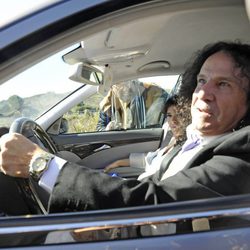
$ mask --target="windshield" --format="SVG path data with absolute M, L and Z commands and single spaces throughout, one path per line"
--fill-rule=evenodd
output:
M 20 74 L 8 81 L 0 85 L 0 126 L 4 126 L 9 127 L 14 120 L 19 117 L 25 117 L 35 119 L 39 116 L 82 85 L 82 83 L 78 83 L 70 80 L 69 77 L 70 74 L 68 65 L 63 62 L 62 56 L 66 51 L 64 50 L 45 60 Z

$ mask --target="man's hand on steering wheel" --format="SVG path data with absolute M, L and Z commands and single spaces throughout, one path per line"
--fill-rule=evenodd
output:
M 38 145 L 32 142 L 24 136 L 20 134 L 16 133 L 9 133 L 2 136 L 0 140 L 1 151 L 0 158 L 0 167 L 2 172 L 7 175 L 14 177 L 29 178 L 29 167 L 31 160 L 34 155 L 39 154 L 44 152 Z

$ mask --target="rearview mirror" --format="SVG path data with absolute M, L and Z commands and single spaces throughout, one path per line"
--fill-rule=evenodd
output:
M 73 73 L 69 78 L 71 80 L 82 83 L 92 85 L 100 85 L 103 81 L 103 72 L 97 68 L 87 64 L 83 63 L 79 63 Z

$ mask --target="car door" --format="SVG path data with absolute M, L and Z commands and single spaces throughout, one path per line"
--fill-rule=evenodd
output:
M 58 249 L 65 247 L 68 249 L 116 249 L 120 248 L 130 250 L 137 248 L 142 249 L 158 249 L 156 250 L 170 249 L 248 249 L 250 232 L 249 213 L 249 195 L 242 195 L 244 196 L 217 198 L 186 202 L 178 202 L 171 204 L 164 204 L 157 206 L 152 206 L 100 211 L 90 211 L 78 213 L 56 214 L 52 214 L 48 216 L 10 217 L 2 217 L 0 228 L 0 245 L 1 249 Z M 174 233 L 161 232 L 152 230 L 157 226 L 168 226 L 173 223 L 178 225 L 178 230 Z M 108 232 L 110 231 L 116 230 L 135 232 L 141 231 L 141 234 L 123 234 L 122 240 L 114 234 L 111 238 Z M 94 236 L 98 234 L 103 236 L 99 239 Z M 148 232 L 148 228 L 152 229 L 150 235 Z

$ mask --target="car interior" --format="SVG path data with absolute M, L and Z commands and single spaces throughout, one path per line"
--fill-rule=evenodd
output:
M 178 92 L 181 81 L 179 77 L 184 71 L 190 58 L 194 57 L 194 52 L 208 44 L 217 41 L 234 41 L 238 40 L 245 43 L 250 43 L 249 26 L 250 1 L 228 0 L 211 0 L 197 1 L 155 1 L 151 3 L 124 8 L 78 24 L 76 29 L 67 29 L 36 44 L 12 58 L 10 52 L 8 61 L 0 58 L 1 65 L 0 72 L 2 77 L 0 81 L 5 82 L 18 73 L 27 69 L 59 51 L 67 51 L 59 57 L 68 68 L 73 69 L 72 74 L 68 74 L 69 79 L 82 85 L 78 90 L 71 93 L 68 98 L 61 101 L 55 106 L 47 110 L 41 115 L 35 119 L 23 118 L 16 119 L 10 127 L 11 131 L 23 134 L 49 151 L 58 155 L 63 158 L 102 172 L 104 167 L 118 159 L 127 158 L 130 153 L 140 153 L 153 151 L 171 139 L 171 132 L 166 134 L 162 128 L 163 119 L 159 119 L 157 126 L 127 129 L 114 129 L 109 131 L 73 132 L 67 132 L 68 121 L 65 114 L 70 114 L 70 110 L 86 99 L 96 94 L 106 96 L 112 87 L 118 83 L 147 78 L 171 76 L 177 76 L 175 83 L 169 89 L 167 81 L 164 88 L 169 96 L 173 95 Z M 33 181 L 21 181 L 0 175 L 0 200 L 4 199 L 3 192 L 6 186 L 12 187 L 8 191 L 13 198 L 13 205 L 4 200 L 0 205 L 1 212 L 7 210 L 10 216 L 31 215 L 43 215 L 47 218 L 51 218 L 46 211 L 49 195 Z M 169 204 L 168 217 L 169 221 L 177 219 L 190 222 L 193 218 L 200 219 L 199 212 L 206 210 L 204 205 L 196 205 L 191 201 L 179 205 Z M 124 167 L 114 169 L 117 175 L 124 178 L 137 178 L 144 170 L 137 168 Z M 217 206 L 230 207 L 230 199 L 221 205 L 220 201 L 208 203 L 208 208 L 212 210 Z M 133 210 L 131 207 L 125 211 L 132 216 L 139 214 L 144 207 Z M 119 225 L 119 209 L 117 211 L 111 228 Z M 103 223 L 99 228 L 105 228 L 105 220 L 112 211 L 108 211 L 107 217 L 100 212 L 100 217 Z M 154 225 L 154 221 L 150 216 L 150 211 L 145 210 L 149 219 L 147 223 Z M 211 230 L 201 223 L 197 231 Z M 220 220 L 220 215 L 211 215 L 211 220 Z M 159 205 L 157 212 L 162 215 L 165 209 Z M 183 214 L 186 206 L 189 211 L 187 219 Z M 91 224 L 81 224 L 78 228 L 85 228 L 81 225 L 91 228 Z M 59 231 L 63 233 L 65 229 L 61 226 Z M 60 224 L 54 216 L 54 223 Z M 141 225 L 139 218 L 135 225 Z M 192 207 L 196 214 L 192 215 Z M 79 239 L 79 243 L 87 239 Z M 131 220 L 129 226 L 134 225 Z M 62 218 L 58 214 L 58 220 Z M 75 219 L 77 223 L 77 214 Z
M 66 53 L 63 57 L 64 62 L 76 68 L 75 72 L 71 77 L 74 81 L 81 82 L 85 80 L 84 76 L 85 69 L 88 67 L 102 75 L 103 82 L 99 82 L 98 91 L 105 94 L 113 84 L 132 79 L 164 75 L 179 75 L 183 72 L 188 59 L 191 58 L 196 48 L 202 48 L 204 45 L 214 41 L 225 40 L 233 40 L 238 39 L 243 42 L 249 41 L 248 28 L 249 30 L 249 23 L 244 4 L 233 1 L 225 3 L 225 1 L 207 1 L 200 3 L 199 1 L 189 2 L 170 5 L 161 3 L 152 8 L 148 8 L 138 11 L 134 8 L 124 15 L 120 13 L 108 20 L 108 27 L 103 27 L 93 34 L 84 37 L 79 46 L 71 51 Z M 139 136 L 140 131 L 127 130 L 122 133 L 115 131 L 108 134 L 108 141 L 97 146 L 108 145 L 112 147 L 96 152 L 92 151 L 88 156 L 81 159 L 78 163 L 88 166 L 93 166 L 98 169 L 120 158 L 126 158 L 130 152 L 146 152 L 155 150 L 160 144 L 160 139 L 162 135 L 156 130 L 154 135 L 147 141 L 148 149 L 138 136 L 136 143 L 127 138 L 135 132 Z M 115 138 L 117 138 L 117 133 L 121 139 L 123 136 L 128 139 L 131 143 L 123 145 L 115 145 Z M 53 140 L 60 145 L 59 136 L 52 136 Z M 155 135 L 156 143 L 154 145 L 149 145 L 149 140 L 152 144 Z M 146 132 L 149 136 L 149 131 L 142 131 L 144 137 Z M 89 84 L 97 85 L 96 80 Z M 105 138 L 105 133 L 94 137 L 103 136 Z M 123 34 L 128 34 L 125 40 Z M 140 36 L 136 35 L 140 30 Z M 82 147 L 80 151 L 84 151 Z M 94 139 L 91 144 L 93 145 Z

